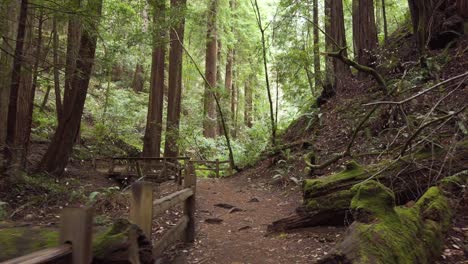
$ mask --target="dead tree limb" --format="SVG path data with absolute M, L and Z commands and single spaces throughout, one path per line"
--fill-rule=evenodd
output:
M 343 53 L 346 49 L 345 48 L 341 48 L 338 52 L 331 52 L 323 53 L 326 55 L 330 57 L 336 58 L 340 60 L 344 63 L 350 66 L 355 68 L 357 70 L 363 72 L 372 76 L 376 80 L 379 85 L 380 89 L 386 94 L 388 94 L 388 91 L 386 83 L 383 77 L 377 71 L 370 67 L 363 65 L 359 64 L 343 55 Z

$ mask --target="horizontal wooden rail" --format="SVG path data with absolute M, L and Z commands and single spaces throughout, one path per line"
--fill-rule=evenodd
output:
M 117 160 L 188 160 L 191 158 L 187 157 L 162 157 L 158 158 L 154 157 L 114 157 L 110 159 Z
M 37 264 L 50 262 L 72 254 L 72 246 L 69 244 L 65 244 L 54 248 L 50 248 L 39 251 L 26 255 L 10 260 L 0 263 L 3 264 Z
M 81 264 L 89 264 L 92 260 L 92 251 L 91 247 L 92 239 L 93 210 L 89 208 L 66 208 L 61 211 L 60 236 L 60 241 L 61 245 L 56 247 L 46 249 L 35 252 L 13 259 L 0 263 L 3 264 L 31 264 L 48 263 L 62 258 L 68 256 L 72 257 L 66 263 Z
M 178 191 L 167 196 L 156 200 L 153 203 L 153 217 L 157 217 L 159 216 L 167 210 L 183 202 L 194 194 L 193 190 L 190 188 L 185 188 L 185 189 Z
M 153 248 L 153 255 L 155 256 L 159 256 L 170 246 L 177 241 L 182 240 L 186 237 L 185 236 L 186 230 L 190 221 L 189 217 L 185 215 L 177 222 L 177 224 L 165 233 L 155 244 Z

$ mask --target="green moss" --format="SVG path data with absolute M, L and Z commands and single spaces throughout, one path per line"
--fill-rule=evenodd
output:
M 355 182 L 353 181 L 364 179 L 369 176 L 368 172 L 361 166 L 355 161 L 351 161 L 346 165 L 346 169 L 338 173 L 329 176 L 316 179 L 308 180 L 304 181 L 303 190 L 306 197 L 307 197 L 307 194 L 312 193 L 318 192 L 322 190 L 326 190 L 327 188 L 348 182 Z
M 36 251 L 47 248 L 57 246 L 59 243 L 59 233 L 55 230 L 43 228 L 19 227 L 0 229 L 0 261 L 5 260 Z
M 102 257 L 108 252 L 105 250 L 116 248 L 112 245 L 118 245 L 124 240 L 128 240 L 128 231 L 131 226 L 128 221 L 129 220 L 119 219 L 106 231 L 97 235 L 93 241 L 93 253 L 95 257 Z
M 350 202 L 354 194 L 348 189 L 340 191 L 334 192 L 326 196 L 318 197 L 314 199 L 309 199 L 305 205 L 308 210 L 328 210 L 345 209 L 349 208 Z
M 441 253 L 443 237 L 450 224 L 450 211 L 447 200 L 438 187 L 431 187 L 418 201 L 413 208 L 394 207 L 394 194 L 387 188 L 381 184 L 374 181 L 369 181 L 362 184 L 356 185 L 352 190 L 357 194 L 352 198 L 351 207 L 358 220 L 351 226 L 351 233 L 355 240 L 360 259 L 357 263 L 391 263 L 398 264 L 431 263 L 434 257 Z

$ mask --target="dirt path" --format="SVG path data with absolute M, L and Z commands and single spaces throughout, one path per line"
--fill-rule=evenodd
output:
M 322 227 L 304 230 L 298 233 L 280 234 L 266 236 L 266 228 L 272 221 L 286 216 L 292 213 L 300 201 L 297 190 L 285 192 L 261 183 L 252 183 L 240 176 L 228 179 L 220 180 L 199 180 L 197 191 L 197 239 L 193 246 L 182 251 L 173 263 L 275 263 L 310 263 L 327 253 L 331 249 L 342 234 L 343 229 Z M 220 203 L 232 205 L 243 211 L 229 213 L 230 209 L 225 209 L 215 206 Z M 221 223 L 209 223 L 205 220 L 214 218 L 222 219 Z

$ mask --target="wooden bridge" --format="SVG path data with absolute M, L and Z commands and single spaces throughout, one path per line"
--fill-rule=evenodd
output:
M 172 179 L 176 181 L 180 184 L 181 182 L 183 171 L 190 163 L 196 171 L 213 171 L 216 177 L 220 177 L 222 171 L 226 172 L 230 175 L 233 171 L 229 161 L 221 161 L 218 159 L 213 161 L 199 160 L 192 160 L 187 157 L 173 157 L 163 158 L 141 157 L 114 157 L 112 158 L 99 158 L 93 159 L 92 163 L 94 169 L 123 184 L 128 185 L 135 181 L 143 180 L 157 183 L 161 183 Z
M 136 225 L 141 229 L 148 239 L 151 239 L 153 218 L 164 215 L 166 210 L 183 203 L 183 214 L 179 221 L 159 239 L 153 242 L 153 256 L 158 257 L 170 246 L 178 241 L 193 242 L 195 238 L 195 217 L 196 176 L 194 165 L 187 163 L 182 167 L 183 175 L 179 173 L 179 179 L 182 189 L 159 199 L 153 199 L 153 191 L 154 183 L 138 181 L 131 185 L 131 202 L 129 218 L 130 222 Z M 61 213 L 60 236 L 59 246 L 38 251 L 18 258 L 3 262 L 0 264 L 31 264 L 48 263 L 59 260 L 74 264 L 88 264 L 92 262 L 93 212 L 93 208 L 64 208 Z M 156 166 L 164 165 L 168 168 L 180 170 L 179 165 L 169 164 L 166 159 L 117 158 L 113 161 L 125 160 L 133 161 L 137 164 L 135 169 L 139 170 L 137 161 L 164 161 Z M 129 257 L 129 263 L 139 263 L 138 250 L 134 249 Z M 157 175 L 166 177 L 164 170 Z M 118 166 L 112 166 L 113 174 Z M 150 167 L 152 173 L 154 168 Z

